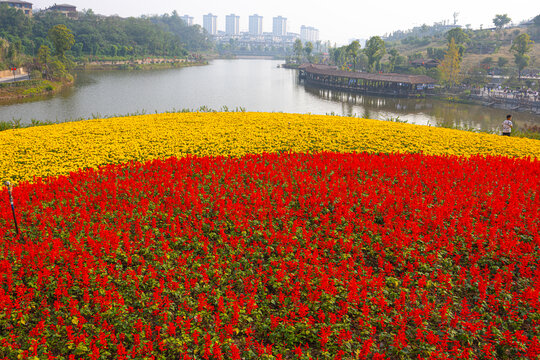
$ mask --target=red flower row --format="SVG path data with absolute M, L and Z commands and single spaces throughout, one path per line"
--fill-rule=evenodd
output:
M 493 157 L 434 157 L 418 155 L 319 154 L 252 155 L 241 158 L 186 158 L 111 166 L 17 186 L 14 190 L 22 237 L 15 237 L 7 193 L 2 191 L 0 203 L 0 357 L 87 358 L 257 359 L 266 356 L 277 358 L 377 358 L 535 358 L 540 355 L 539 177 L 540 162 Z

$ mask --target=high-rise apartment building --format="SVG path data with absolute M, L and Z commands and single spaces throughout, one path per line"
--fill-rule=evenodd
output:
M 273 18 L 273 34 L 276 36 L 283 36 L 287 35 L 287 18 L 283 18 L 282 16 L 278 16 Z
M 310 42 L 314 43 L 318 41 L 319 41 L 319 30 L 313 27 L 308 27 L 303 25 L 302 24 L 301 29 L 300 37 L 303 42 Z
M 239 23 L 239 17 L 234 14 L 231 14 L 226 16 L 226 34 L 229 35 L 238 35 L 240 34 Z
M 249 31 L 250 35 L 262 35 L 263 31 L 262 27 L 262 23 L 263 17 L 256 14 L 249 17 Z
M 211 13 L 210 13 L 206 15 L 203 15 L 203 28 L 211 35 L 217 35 L 217 16 L 216 16 Z
M 185 22 L 187 26 L 192 26 L 193 24 L 193 22 L 194 18 L 190 16 L 186 15 L 182 16 L 179 18 Z

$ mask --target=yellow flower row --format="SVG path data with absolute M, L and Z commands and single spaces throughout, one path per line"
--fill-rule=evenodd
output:
M 447 129 L 354 118 L 276 113 L 167 113 L 161 114 L 83 121 L 0 132 L 0 179 L 14 181 L 31 180 L 34 176 L 43 177 L 64 174 L 84 168 L 136 160 L 141 161 L 190 154 L 239 156 L 250 153 L 290 151 L 299 152 L 333 151 L 340 152 L 407 152 L 411 153 L 471 155 L 477 154 L 540 158 L 540 141 L 520 138 L 512 138 Z

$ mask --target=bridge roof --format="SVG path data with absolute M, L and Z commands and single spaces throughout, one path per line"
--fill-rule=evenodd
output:
M 437 82 L 432 78 L 425 75 L 414 75 L 390 73 L 377 73 L 355 72 L 346 71 L 337 69 L 337 67 L 333 66 L 310 64 L 303 64 L 298 68 L 312 74 L 340 77 L 352 79 L 359 79 L 373 81 L 378 81 L 396 83 L 419 84 L 434 84 Z

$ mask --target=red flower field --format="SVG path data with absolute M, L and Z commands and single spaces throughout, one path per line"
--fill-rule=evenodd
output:
M 312 359 L 495 359 L 538 358 L 540 351 L 540 196 L 540 161 L 499 157 L 452 157 L 321 153 L 254 155 L 238 159 L 221 157 L 171 159 L 106 167 L 16 186 L 14 190 L 22 237 L 16 238 L 6 189 L 0 193 L 0 358 L 67 359 Z

